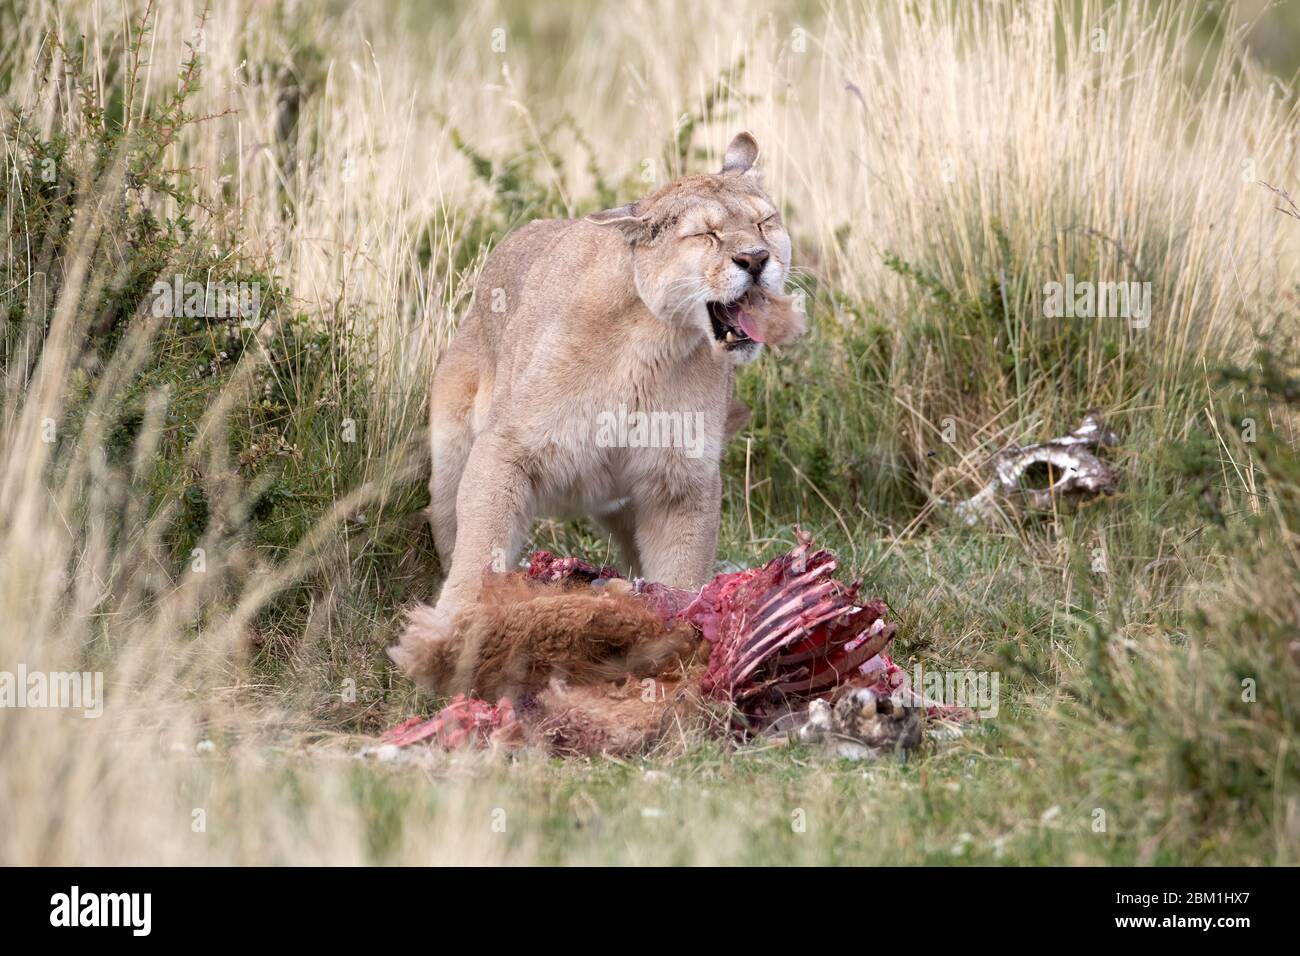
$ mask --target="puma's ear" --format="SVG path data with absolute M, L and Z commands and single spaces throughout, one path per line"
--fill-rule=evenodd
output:
M 636 201 L 621 206 L 590 214 L 586 217 L 587 221 L 600 225 L 615 228 L 621 231 L 629 243 L 634 242 L 642 233 L 648 218 L 641 214 Z
M 759 150 L 758 145 L 753 137 L 747 132 L 741 132 L 735 136 L 727 148 L 721 173 L 744 173 L 752 168 L 758 156 Z

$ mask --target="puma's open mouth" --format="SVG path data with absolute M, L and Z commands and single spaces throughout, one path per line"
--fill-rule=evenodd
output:
M 756 322 L 750 312 L 749 293 L 729 303 L 724 303 L 715 301 L 706 303 L 713 333 L 715 340 L 723 344 L 727 350 L 734 350 L 753 343 L 764 341 Z

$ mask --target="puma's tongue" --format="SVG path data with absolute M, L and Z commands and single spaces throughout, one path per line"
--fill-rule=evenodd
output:
M 748 312 L 742 306 L 736 310 L 736 318 L 743 332 L 752 340 L 759 343 L 764 341 L 763 336 L 759 329 L 758 325 Z

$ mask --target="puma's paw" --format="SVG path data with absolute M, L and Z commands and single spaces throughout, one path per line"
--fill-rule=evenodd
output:
M 454 636 L 455 609 L 444 607 L 444 601 L 437 606 L 419 605 L 407 612 L 406 621 L 397 644 L 386 649 L 388 656 L 399 668 L 419 684 L 427 684 L 433 676 L 433 671 L 439 668 L 448 644 Z

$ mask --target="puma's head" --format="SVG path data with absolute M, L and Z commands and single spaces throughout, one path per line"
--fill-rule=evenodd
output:
M 764 190 L 754 165 L 759 148 L 749 133 L 739 133 L 729 145 L 719 174 L 685 177 L 637 201 L 589 216 L 588 220 L 620 231 L 631 247 L 637 292 L 652 312 L 665 321 L 697 328 L 719 353 L 725 353 L 738 364 L 756 357 L 762 347 L 763 327 L 747 304 L 760 294 L 755 287 L 779 294 L 790 269 L 791 245 L 777 208 Z

